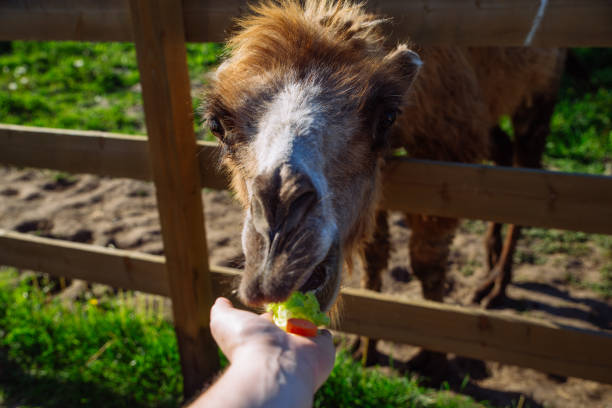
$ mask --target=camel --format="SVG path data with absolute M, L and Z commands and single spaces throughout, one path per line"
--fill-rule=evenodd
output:
M 324 311 L 331 308 L 338 294 L 343 269 L 350 271 L 356 258 L 364 265 L 363 287 L 381 291 L 381 272 L 386 269 L 390 247 L 386 212 L 379 208 L 384 163 L 394 148 L 403 147 L 412 158 L 478 163 L 489 160 L 507 166 L 539 167 L 563 63 L 563 52 L 557 49 L 424 47 L 403 43 L 390 48 L 383 29 L 387 19 L 368 13 L 362 5 L 340 0 L 266 0 L 241 19 L 227 44 L 227 54 L 205 91 L 204 120 L 222 147 L 222 164 L 230 174 L 232 187 L 245 210 L 242 243 L 245 256 L 244 270 L 239 287 L 239 296 L 246 305 L 257 306 L 286 299 L 294 290 L 314 291 Z M 421 283 L 424 298 L 442 302 L 449 247 L 459 220 L 407 213 L 411 234 L 409 248 L 412 271 Z M 490 278 L 475 292 L 474 300 L 490 305 L 500 300 L 510 279 L 513 252 L 521 227 L 511 226 L 503 244 L 500 224 L 490 225 L 486 240 Z M 514 128 L 514 141 L 498 127 L 499 117 L 510 114 Z

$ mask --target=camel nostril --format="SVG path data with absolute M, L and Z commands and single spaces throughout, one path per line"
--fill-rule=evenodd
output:
M 250 206 L 251 215 L 253 224 L 257 232 L 266 239 L 268 247 L 271 241 L 271 237 L 275 228 L 280 186 L 281 182 L 279 169 L 273 172 L 259 175 L 254 179 L 253 186 L 253 194 Z
M 304 191 L 299 195 L 290 203 L 289 208 L 285 222 L 285 231 L 290 231 L 297 227 L 302 220 L 303 220 L 318 201 L 318 196 L 314 188 Z
M 301 172 L 296 171 L 286 164 L 269 173 L 259 175 L 254 179 L 252 200 L 250 209 L 254 226 L 258 233 L 265 237 L 270 243 L 272 236 L 276 233 L 283 235 L 296 228 L 316 204 L 319 198 L 316 189 L 308 176 Z
M 258 197 L 254 197 L 250 209 L 252 222 L 255 229 L 262 237 L 266 248 L 270 247 L 273 232 L 269 223 L 269 216 L 267 216 L 265 207 L 260 198 Z

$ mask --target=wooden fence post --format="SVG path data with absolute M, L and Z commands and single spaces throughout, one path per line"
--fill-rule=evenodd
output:
M 149 143 L 149 151 L 158 204 L 170 292 L 173 303 L 173 312 L 184 382 L 184 395 L 186 399 L 194 395 L 217 372 L 219 365 L 217 349 L 209 330 L 209 310 L 212 304 L 212 294 L 205 235 L 203 208 L 197 158 L 196 140 L 193 128 L 189 78 L 187 66 L 182 7 L 181 1 L 165 0 L 130 0 L 132 24 L 138 59 Z

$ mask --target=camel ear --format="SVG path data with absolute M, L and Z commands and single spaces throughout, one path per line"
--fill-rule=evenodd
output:
M 404 92 L 407 92 L 410 87 L 423 63 L 421 59 L 417 53 L 411 50 L 404 44 L 399 44 L 396 49 L 384 57 L 385 62 L 392 72 L 399 76 L 400 79 L 405 87 Z

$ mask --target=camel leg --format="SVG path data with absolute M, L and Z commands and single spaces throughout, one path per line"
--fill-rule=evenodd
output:
M 556 100 L 556 94 L 548 94 L 536 95 L 530 104 L 525 103 L 517 111 L 513 117 L 513 122 L 515 135 L 514 158 L 515 167 L 541 168 L 541 159 L 545 148 L 546 138 L 550 130 L 549 126 L 551 117 L 553 113 Z M 506 288 L 512 279 L 512 261 L 517 241 L 520 235 L 520 227 L 511 225 L 508 230 L 507 235 L 501 255 L 493 271 L 495 279 L 494 285 L 490 292 L 483 300 L 483 305 L 487 308 L 499 305 L 506 295 Z
M 503 224 L 499 223 L 490 222 L 487 229 L 485 240 L 485 245 L 488 273 L 487 277 L 484 282 L 481 283 L 475 291 L 472 297 L 472 302 L 478 304 L 490 293 L 494 286 L 496 277 L 493 271 L 501 256 L 502 250 L 502 242 L 501 233 Z
M 376 213 L 376 229 L 372 240 L 368 243 L 364 249 L 362 261 L 364 265 L 364 272 L 361 283 L 363 288 L 380 292 L 382 288 L 382 273 L 388 266 L 388 262 L 390 254 L 390 238 L 387 212 L 381 210 Z M 380 359 L 380 355 L 376 349 L 378 339 L 363 337 L 360 339 L 361 349 L 354 352 L 354 357 L 361 359 L 363 365 L 369 366 L 378 363 Z
M 500 223 L 490 222 L 487 229 L 485 240 L 485 246 L 487 254 L 487 263 L 488 271 L 490 271 L 494 268 L 498 261 L 500 257 L 502 250 L 502 240 L 501 235 L 503 224 Z
M 512 142 L 506 132 L 502 130 L 499 126 L 495 126 L 490 132 L 490 157 L 498 166 L 513 166 L 513 160 L 514 150 Z M 498 261 L 502 251 L 502 240 L 501 236 L 502 224 L 498 223 L 490 223 L 487 233 L 486 240 L 487 257 L 489 270 L 492 270 Z
M 505 292 L 507 285 L 511 282 L 512 276 L 513 256 L 517 242 L 520 236 L 521 227 L 513 224 L 509 224 L 503 248 L 498 263 L 492 271 L 491 281 L 493 282 L 492 288 L 490 292 L 483 300 L 483 307 L 490 308 L 498 306 L 505 298 Z
M 499 261 L 502 253 L 503 242 L 501 235 L 503 224 L 499 223 L 490 222 L 488 226 L 484 243 L 485 247 L 487 264 L 489 275 L 487 279 L 476 289 L 472 299 L 473 303 L 480 303 L 481 300 L 488 295 L 493 288 L 495 283 L 495 277 L 491 273 Z M 499 126 L 495 126 L 490 132 L 490 157 L 497 165 L 504 166 L 513 166 L 513 154 L 514 150 L 512 142 L 509 137 Z
M 420 281 L 424 299 L 442 302 L 444 294 L 444 287 L 449 249 L 458 223 L 457 219 L 417 215 L 409 215 L 410 226 L 412 231 L 409 246 L 412 268 L 415 275 Z
M 458 222 L 456 219 L 415 215 L 409 215 L 411 234 L 409 248 L 413 273 L 420 280 L 423 296 L 427 300 L 443 302 L 445 281 L 449 251 Z M 443 378 L 448 373 L 448 362 L 444 353 L 423 350 L 412 358 L 408 364 L 411 369 L 418 371 L 430 378 L 434 383 Z

